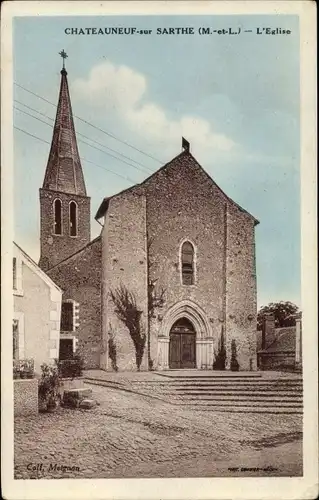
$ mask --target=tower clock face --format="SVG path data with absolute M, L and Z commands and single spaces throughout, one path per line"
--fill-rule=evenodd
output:
M 50 236 L 47 241 L 48 241 L 48 244 L 51 245 L 52 245 L 53 241 L 53 240 L 52 236 Z

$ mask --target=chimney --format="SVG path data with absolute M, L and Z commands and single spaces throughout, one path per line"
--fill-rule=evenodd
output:
M 265 313 L 263 317 L 262 332 L 262 342 L 261 349 L 264 349 L 271 345 L 275 339 L 275 319 L 274 314 L 270 313 Z
M 191 151 L 190 150 L 190 144 L 183 136 L 182 139 L 182 149 L 187 152 Z

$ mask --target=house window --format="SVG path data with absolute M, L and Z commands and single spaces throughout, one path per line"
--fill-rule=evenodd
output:
M 19 359 L 19 335 L 18 324 L 18 320 L 14 319 L 13 320 L 13 359 L 15 360 Z
M 192 244 L 188 241 L 183 243 L 181 253 L 181 260 L 182 280 L 183 285 L 194 285 L 194 248 Z
M 62 233 L 62 204 L 61 200 L 57 199 L 54 202 L 54 233 L 58 235 L 61 235 Z
M 77 204 L 73 201 L 71 201 L 69 205 L 69 222 L 70 236 L 77 236 Z
M 74 331 L 74 303 L 72 302 L 62 302 L 61 311 L 61 331 L 63 331 L 67 332 Z
M 13 257 L 12 262 L 12 280 L 13 294 L 17 296 L 18 295 L 23 295 L 22 283 L 23 269 L 23 263 L 20 257 Z
M 13 289 L 16 290 L 17 290 L 17 260 L 15 256 L 13 259 Z

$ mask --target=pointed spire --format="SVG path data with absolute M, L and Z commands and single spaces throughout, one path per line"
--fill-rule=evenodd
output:
M 63 60 L 63 66 L 61 72 L 61 81 L 59 98 L 51 146 L 43 184 L 43 188 L 57 191 L 86 196 L 86 190 L 83 173 L 78 150 L 75 131 L 67 78 L 67 72 L 65 68 L 65 61 L 67 55 L 63 49 L 60 53 Z

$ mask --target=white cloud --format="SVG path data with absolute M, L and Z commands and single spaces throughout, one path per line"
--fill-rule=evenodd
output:
M 116 66 L 110 62 L 103 62 L 92 69 L 87 79 L 79 79 L 74 82 L 72 91 L 75 98 L 87 101 L 102 112 L 113 109 L 130 129 L 141 136 L 156 142 L 166 144 L 175 144 L 184 136 L 198 147 L 213 152 L 227 152 L 235 149 L 236 145 L 232 139 L 214 130 L 208 121 L 199 117 L 183 115 L 179 120 L 170 119 L 167 112 L 155 102 L 146 102 L 147 84 L 145 76 L 126 66 Z
M 125 110 L 134 108 L 145 92 L 146 88 L 146 81 L 144 76 L 134 71 L 126 66 L 115 66 L 109 62 L 105 62 L 93 67 L 87 80 L 83 79 L 74 80 L 73 88 L 76 96 L 90 100 L 92 105 L 97 106 L 102 109 L 114 107 L 124 114 Z

